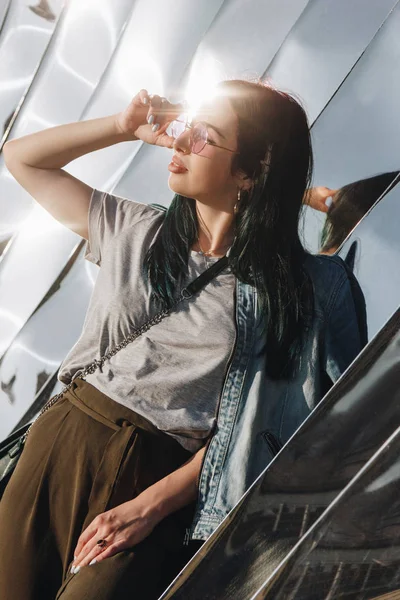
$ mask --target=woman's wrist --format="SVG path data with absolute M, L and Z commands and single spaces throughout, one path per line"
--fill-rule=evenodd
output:
M 196 454 L 192 455 L 186 463 L 142 492 L 138 497 L 133 500 L 144 518 L 155 525 L 169 515 L 196 500 L 197 494 L 197 482 L 205 449 L 203 446 Z
M 116 136 L 117 135 L 121 137 L 121 141 L 137 141 L 139 138 L 136 137 L 132 132 L 124 130 L 122 126 L 121 125 L 121 121 L 122 113 L 116 113 L 114 116 L 114 123 Z
M 169 515 L 195 500 L 197 492 L 195 481 L 189 481 L 184 485 L 180 485 L 175 488 L 172 481 L 165 478 L 143 491 L 133 502 L 139 503 L 139 509 L 143 518 L 155 526 L 157 524 Z
M 132 501 L 136 504 L 136 509 L 138 509 L 143 519 L 144 519 L 154 527 L 173 511 L 168 508 L 168 499 L 159 495 L 156 490 L 152 490 L 153 486 L 148 488 Z

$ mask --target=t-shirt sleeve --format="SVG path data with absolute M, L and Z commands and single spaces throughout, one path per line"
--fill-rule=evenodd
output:
M 160 213 L 158 210 L 146 204 L 138 202 L 119 196 L 93 188 L 89 206 L 88 217 L 88 239 L 85 251 L 84 258 L 100 267 L 103 255 L 112 239 L 125 229 L 132 226 L 143 218 L 155 216 Z

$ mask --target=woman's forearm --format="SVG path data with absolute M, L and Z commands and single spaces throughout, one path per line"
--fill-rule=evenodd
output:
M 206 447 L 203 447 L 195 454 L 182 466 L 148 488 L 135 499 L 135 502 L 141 502 L 143 506 L 143 512 L 152 520 L 159 522 L 171 513 L 194 501 L 197 496 L 197 481 Z
M 65 124 L 49 128 L 11 140 L 4 145 L 3 149 L 4 155 L 7 161 L 15 160 L 34 167 L 45 169 L 60 169 L 77 158 L 93 151 L 125 141 L 132 141 L 137 139 L 132 133 L 121 133 L 116 121 L 117 114 L 104 117 Z

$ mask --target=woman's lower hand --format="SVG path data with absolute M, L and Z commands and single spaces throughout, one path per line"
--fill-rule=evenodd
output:
M 151 533 L 158 522 L 157 518 L 146 510 L 139 496 L 97 516 L 82 533 L 78 541 L 74 554 L 74 559 L 70 572 L 77 573 L 83 566 L 92 565 L 106 559 L 123 550 L 134 546 L 143 540 Z M 97 542 L 104 539 L 106 544 L 103 548 Z
M 155 95 L 149 95 L 146 89 L 142 89 L 132 100 L 126 109 L 116 115 L 116 126 L 118 131 L 123 134 L 131 133 L 136 140 L 141 140 L 150 144 L 171 148 L 175 139 L 166 133 L 169 124 L 183 112 L 184 108 L 182 104 L 172 104 L 166 98 Z

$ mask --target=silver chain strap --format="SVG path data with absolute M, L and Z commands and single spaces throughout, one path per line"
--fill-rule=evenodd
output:
M 22 438 L 21 443 L 24 444 L 32 427 L 39 417 L 43 415 L 48 410 L 71 388 L 75 380 L 79 378 L 83 381 L 86 375 L 94 373 L 96 369 L 103 366 L 104 362 L 116 354 L 120 350 L 124 348 L 142 334 L 148 330 L 152 326 L 161 322 L 161 320 L 167 316 L 179 302 L 190 297 L 191 294 L 186 288 L 181 291 L 181 295 L 173 303 L 170 307 L 161 311 L 142 325 L 142 326 L 131 333 L 123 340 L 102 357 L 95 360 L 81 372 L 78 371 L 72 378 L 70 382 L 63 388 L 61 392 L 49 399 L 36 418 L 31 424 Z

